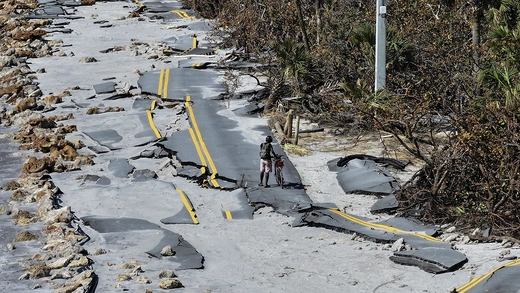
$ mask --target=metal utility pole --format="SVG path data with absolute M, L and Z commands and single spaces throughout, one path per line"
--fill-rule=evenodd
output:
M 386 0 L 377 0 L 376 9 L 376 39 L 375 62 L 375 93 L 379 90 L 384 88 L 386 84 L 386 22 L 385 18 L 386 14 Z

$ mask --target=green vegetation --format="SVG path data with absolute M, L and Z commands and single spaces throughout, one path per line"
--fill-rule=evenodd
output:
M 260 74 L 267 75 L 267 86 L 271 89 L 265 112 L 277 107 L 280 98 L 300 96 L 298 104 L 290 105 L 295 111 L 312 119 L 345 126 L 362 125 L 368 129 L 375 128 L 392 134 L 413 155 L 424 162 L 424 168 L 397 194 L 403 214 L 412 211 L 422 220 L 437 224 L 454 223 L 466 229 L 491 228 L 492 235 L 520 238 L 520 111 L 520 2 L 516 0 L 441 0 L 387 1 L 387 84 L 384 90 L 374 93 L 375 1 L 357 0 L 195 0 L 184 2 L 203 16 L 216 19 L 220 25 L 214 34 L 223 39 L 221 46 L 234 47 L 244 57 L 267 65 Z

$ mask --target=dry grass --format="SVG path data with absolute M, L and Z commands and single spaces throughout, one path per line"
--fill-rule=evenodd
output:
M 304 147 L 288 143 L 287 143 L 283 145 L 283 149 L 287 152 L 291 154 L 302 156 L 305 156 L 312 155 L 312 152 Z

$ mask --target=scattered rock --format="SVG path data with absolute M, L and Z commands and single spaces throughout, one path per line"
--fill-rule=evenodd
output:
M 116 282 L 121 282 L 130 280 L 133 278 L 128 274 L 119 274 L 118 279 L 117 277 Z
M 160 254 L 163 256 L 174 256 L 176 253 L 171 245 L 169 245 L 165 246 L 161 251 Z
M 90 63 L 97 62 L 99 61 L 95 58 L 93 57 L 82 57 L 79 61 L 79 63 Z
M 72 268 L 85 267 L 89 265 L 90 264 L 90 260 L 85 256 L 81 256 L 80 259 L 71 261 L 68 267 Z
M 25 190 L 19 189 L 18 189 L 12 194 L 11 199 L 17 201 L 22 201 L 25 197 L 29 195 L 29 192 Z
M 92 254 L 95 255 L 102 255 L 107 253 L 107 251 L 105 249 L 99 248 Z
M 51 95 L 51 96 L 46 97 L 43 99 L 44 103 L 48 105 L 52 104 L 56 104 L 61 103 L 63 102 L 62 97 L 58 96 Z
M 28 211 L 21 210 L 13 216 L 13 220 L 16 225 L 27 226 L 31 223 L 33 223 L 37 221 L 36 215 L 31 213 Z
M 23 165 L 22 172 L 28 174 L 44 172 L 52 172 L 54 168 L 55 162 L 48 157 L 39 158 L 33 157 L 31 156 L 25 164 Z
M 66 206 L 58 209 L 54 209 L 48 212 L 44 220 L 46 225 L 57 223 L 68 223 L 72 221 L 73 215 L 71 211 L 71 207 L 70 206 Z
M 30 241 L 38 239 L 38 236 L 28 231 L 19 231 L 13 241 L 14 242 L 23 242 Z
M 59 269 L 68 266 L 69 262 L 70 263 L 74 256 L 72 255 L 68 255 L 70 256 L 63 257 L 47 265 L 50 269 Z
M 3 189 L 8 191 L 9 190 L 15 190 L 21 187 L 21 185 L 15 180 L 13 180 L 8 183 L 8 184 L 3 187 Z
M 30 97 L 22 100 L 13 108 L 14 113 L 19 113 L 24 111 L 27 110 L 36 108 L 37 104 L 36 105 L 36 100 L 34 97 Z M 2 94 L 0 91 L 0 95 Z
M 150 284 L 152 283 L 150 279 L 146 277 L 140 277 L 137 279 L 137 283 L 140 284 Z
M 50 275 L 51 269 L 48 267 L 43 263 L 37 263 L 29 268 L 27 271 L 29 274 L 29 278 L 32 279 L 38 279 L 51 276 Z
M 121 107 L 110 107 L 102 108 L 96 107 L 92 107 L 88 109 L 87 110 L 86 114 L 89 115 L 96 114 L 100 114 L 110 112 L 116 112 L 125 111 L 125 109 Z
M 177 277 L 173 270 L 162 270 L 159 274 L 159 278 L 162 279 L 166 278 L 171 279 Z
M 184 287 L 180 281 L 178 279 L 168 278 L 169 279 L 165 279 L 160 282 L 159 287 L 162 289 L 171 289 L 180 288 Z

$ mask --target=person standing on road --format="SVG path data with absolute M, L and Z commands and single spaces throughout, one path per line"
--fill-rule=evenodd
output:
M 277 154 L 275 153 L 271 144 L 272 140 L 272 136 L 267 136 L 265 142 L 260 144 L 260 181 L 259 186 L 263 186 L 263 182 L 264 176 L 265 174 L 265 187 L 270 187 L 268 184 L 269 178 L 269 174 L 271 170 L 272 166 L 271 154 L 275 157 L 277 157 Z

